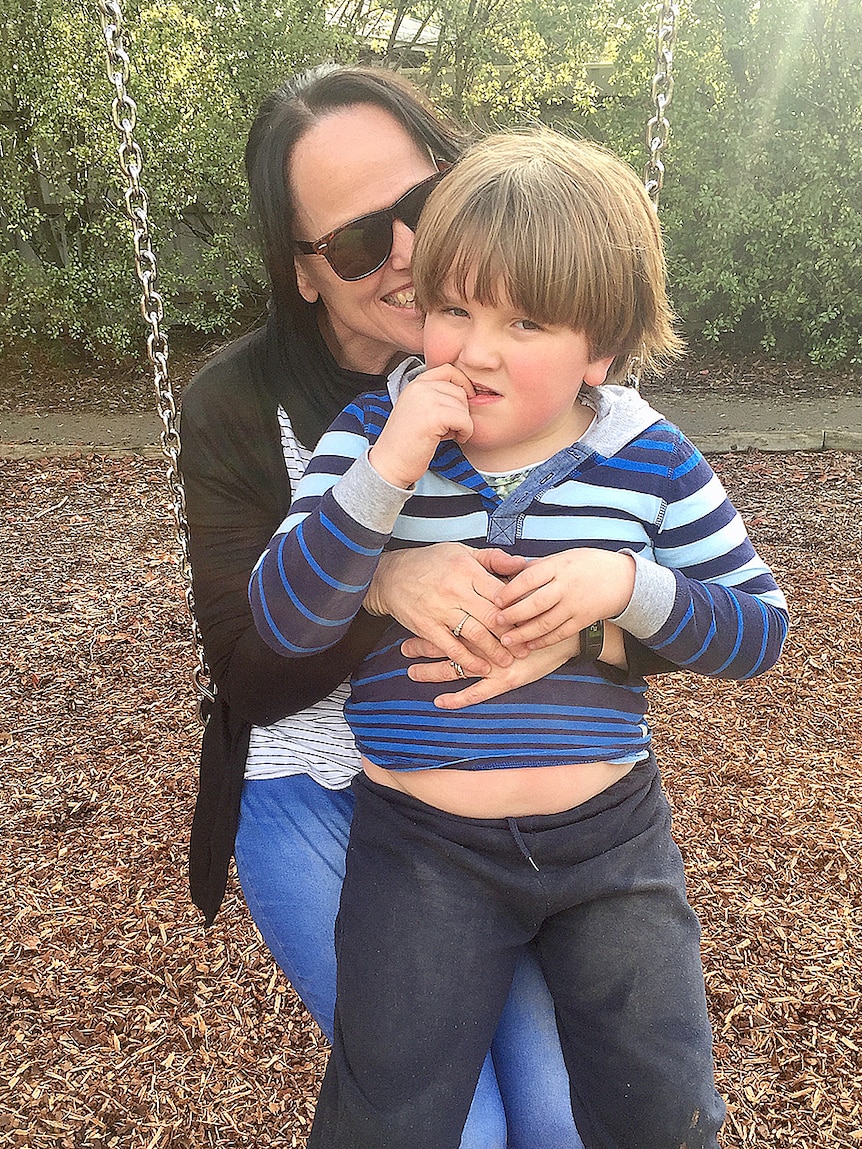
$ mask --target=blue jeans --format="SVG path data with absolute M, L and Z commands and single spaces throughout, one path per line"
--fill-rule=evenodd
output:
M 319 1149 L 457 1149 L 481 1065 L 510 988 L 518 953 L 533 938 L 555 1005 L 565 1061 L 572 1076 L 572 1104 L 580 1132 L 588 1149 L 715 1149 L 725 1107 L 715 1090 L 697 921 L 686 899 L 681 857 L 670 835 L 670 814 L 653 761 L 647 762 L 597 796 L 562 814 L 500 819 L 458 818 L 361 776 L 353 782 L 356 800 L 336 935 L 338 986 L 333 1047 L 308 1145 Z
M 340 899 L 354 798 L 351 790 L 328 791 L 303 775 L 277 779 L 249 781 L 244 786 L 235 854 L 241 885 L 253 918 L 275 959 L 328 1039 L 332 1041 L 336 978 L 334 927 Z M 461 1149 L 584 1149 L 572 1116 L 568 1076 L 564 1064 L 551 1000 L 534 951 L 527 946 L 518 957 L 513 984 L 482 1070 L 461 1141 Z

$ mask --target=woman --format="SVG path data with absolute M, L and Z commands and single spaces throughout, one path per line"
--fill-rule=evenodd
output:
M 296 666 L 271 652 L 256 635 L 248 606 L 247 583 L 252 567 L 289 508 L 291 492 L 321 434 L 352 396 L 384 385 L 386 370 L 421 343 L 422 318 L 414 305 L 410 266 L 414 224 L 440 169 L 459 157 L 461 132 L 429 108 L 415 90 L 391 72 L 322 66 L 297 77 L 264 102 L 251 130 L 245 156 L 252 206 L 261 231 L 273 296 L 266 326 L 228 347 L 202 370 L 184 397 L 182 467 L 185 479 L 197 611 L 218 694 L 203 740 L 200 789 L 192 833 L 190 872 L 193 898 L 211 923 L 224 894 L 228 864 L 234 845 L 241 885 L 252 915 L 275 958 L 324 1032 L 331 1038 L 335 988 L 334 930 L 353 800 L 346 787 L 358 763 L 341 711 L 347 691 L 340 686 L 380 633 L 381 621 L 364 612 L 339 645 Z M 498 580 L 521 569 L 518 559 L 444 544 L 389 556 L 368 596 L 376 612 L 390 614 L 434 646 L 417 646 L 413 653 L 435 649 L 471 674 L 484 675 L 488 693 L 499 692 L 553 668 L 513 659 L 487 627 Z M 479 1149 L 566 1149 L 582 1145 L 574 1125 L 552 1006 L 534 956 L 526 952 L 479 1084 L 461 1146 Z M 552 654 L 554 669 L 569 655 Z

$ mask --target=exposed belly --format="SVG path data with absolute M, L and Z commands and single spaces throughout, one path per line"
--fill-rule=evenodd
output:
M 605 762 L 537 767 L 468 771 L 441 768 L 417 771 L 392 771 L 383 769 L 363 757 L 362 766 L 368 777 L 377 783 L 406 793 L 435 808 L 464 817 L 487 818 L 521 817 L 538 814 L 554 814 L 576 807 L 607 788 L 631 771 L 634 763 L 614 764 Z

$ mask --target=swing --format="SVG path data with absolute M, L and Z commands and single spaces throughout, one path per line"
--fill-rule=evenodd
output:
M 202 635 L 196 618 L 189 547 L 190 535 L 185 506 L 185 492 L 179 465 L 180 441 L 178 414 L 168 368 L 168 340 L 161 325 L 164 318 L 163 300 L 158 290 L 156 257 L 152 247 L 147 196 L 140 182 L 143 166 L 143 155 L 134 135 L 137 119 L 137 106 L 127 92 L 130 61 L 124 38 L 125 23 L 120 0 L 96 0 L 105 43 L 107 76 L 115 91 L 110 114 L 119 137 L 118 155 L 121 172 L 126 181 L 125 208 L 132 226 L 135 268 L 142 290 L 140 305 L 143 318 L 149 327 L 146 344 L 152 371 L 158 414 L 164 426 L 159 438 L 167 464 L 166 476 L 176 529 L 180 570 L 196 659 L 192 672 L 200 720 L 205 725 L 208 707 L 215 699 L 215 689 L 204 651 Z M 679 14 L 679 0 L 661 0 L 657 22 L 655 68 L 651 93 L 653 113 L 646 126 L 647 160 L 643 175 L 645 188 L 657 212 L 666 169 L 660 155 L 669 138 L 670 126 L 666 113 L 673 97 L 673 54 Z M 644 365 L 642 355 L 629 362 L 626 384 L 638 391 Z
M 168 340 L 161 324 L 164 317 L 163 302 L 158 290 L 156 257 L 152 247 L 146 194 L 140 183 L 143 161 L 141 149 L 134 137 L 137 118 L 136 104 L 128 94 L 129 58 L 124 42 L 124 19 L 119 0 L 98 0 L 98 10 L 105 40 L 107 75 L 116 93 L 111 106 L 111 117 L 119 136 L 118 154 L 120 167 L 127 184 L 124 197 L 128 216 L 132 225 L 135 267 L 142 291 L 140 304 L 143 317 L 150 329 L 146 345 L 151 366 L 158 413 L 163 425 L 160 437 L 162 450 L 167 462 L 166 475 L 177 534 L 180 570 L 196 659 L 192 672 L 200 721 L 205 725 L 207 708 L 215 699 L 215 690 L 204 652 L 203 641 L 195 610 L 189 545 L 190 533 L 186 514 L 185 491 L 179 466 L 180 444 L 178 414 L 168 368 Z

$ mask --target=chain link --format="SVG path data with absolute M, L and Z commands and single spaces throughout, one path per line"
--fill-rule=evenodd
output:
M 659 16 L 656 38 L 656 69 L 652 83 L 652 97 L 654 114 L 646 126 L 646 142 L 649 156 L 644 173 L 644 185 L 657 211 L 665 170 L 660 155 L 669 137 L 671 127 L 665 114 L 672 101 L 674 83 L 672 71 L 679 5 L 675 0 L 663 0 Z
M 643 176 L 645 189 L 657 212 L 659 205 L 659 197 L 664 183 L 665 167 L 660 155 L 669 138 L 670 126 L 666 112 L 672 101 L 674 83 L 672 69 L 679 14 L 679 3 L 675 0 L 662 0 L 658 18 L 656 42 L 655 73 L 653 77 L 651 95 L 654 113 L 646 125 L 646 141 L 648 157 Z M 629 364 L 626 384 L 639 392 L 641 376 L 644 369 L 644 357 L 642 353 L 632 357 Z
M 178 559 L 196 655 L 196 664 L 192 672 L 202 722 L 205 704 L 214 700 L 214 690 L 204 652 L 202 636 L 195 614 L 190 555 L 190 538 L 183 481 L 179 467 L 180 439 L 177 410 L 168 370 L 168 340 L 161 326 L 164 316 L 163 300 L 158 290 L 157 263 L 152 244 L 148 212 L 148 198 L 140 182 L 143 166 L 142 151 L 134 137 L 137 120 L 137 106 L 128 93 L 129 58 L 124 41 L 124 20 L 119 0 L 98 0 L 98 7 L 105 43 L 108 79 L 115 91 L 111 112 L 112 121 L 119 135 L 118 157 L 121 170 L 127 184 L 125 194 L 126 211 L 132 226 L 135 266 L 142 291 L 140 306 L 142 315 L 150 330 L 147 339 L 147 352 L 152 368 L 158 414 L 162 422 L 161 445 L 167 464 L 167 480 L 177 533 Z

